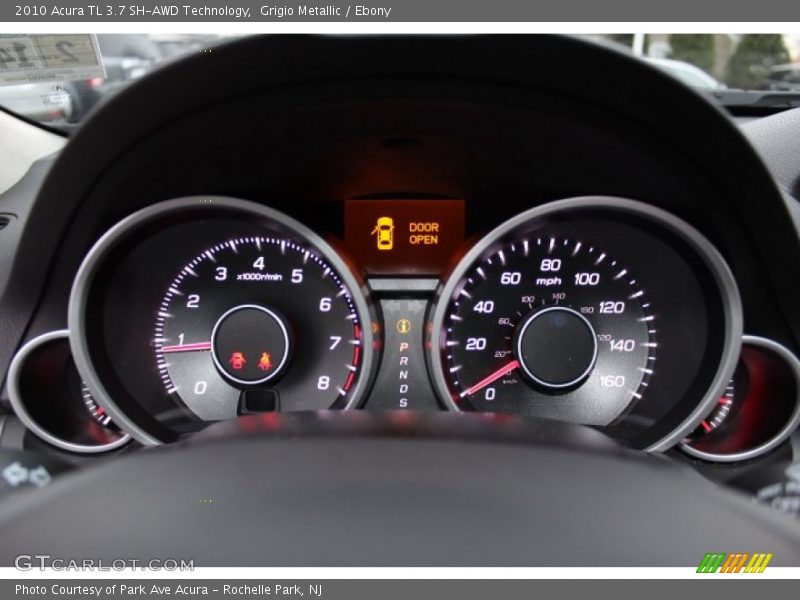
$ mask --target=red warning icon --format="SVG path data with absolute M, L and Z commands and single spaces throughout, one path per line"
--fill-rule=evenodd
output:
M 233 352 L 228 362 L 233 370 L 242 370 L 247 362 L 245 357 L 242 352 Z

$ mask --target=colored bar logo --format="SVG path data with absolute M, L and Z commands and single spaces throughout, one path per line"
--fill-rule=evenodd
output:
M 770 553 L 707 553 L 699 565 L 695 572 L 700 573 L 763 573 L 774 555 Z

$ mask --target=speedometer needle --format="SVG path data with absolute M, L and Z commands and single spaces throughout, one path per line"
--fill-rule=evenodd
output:
M 164 353 L 189 352 L 194 351 L 210 351 L 212 348 L 211 342 L 201 342 L 199 343 L 183 344 L 177 345 L 163 346 L 160 350 Z
M 515 359 L 497 370 L 460 394 L 460 397 L 471 396 L 485 387 L 509 373 L 520 366 L 519 361 Z

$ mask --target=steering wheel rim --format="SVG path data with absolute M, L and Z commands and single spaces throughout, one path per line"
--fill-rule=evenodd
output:
M 762 548 L 774 553 L 774 565 L 795 565 L 800 558 L 800 525 L 713 484 L 665 457 L 624 449 L 603 435 L 588 428 L 553 422 L 459 414 L 424 415 L 352 413 L 265 415 L 223 423 L 184 443 L 131 453 L 102 465 L 64 476 L 36 493 L 18 493 L 0 506 L 0 526 L 4 532 L 0 563 L 13 564 L 14 555 L 46 550 L 58 558 L 184 558 L 200 566 L 685 566 L 698 563 L 707 551 Z

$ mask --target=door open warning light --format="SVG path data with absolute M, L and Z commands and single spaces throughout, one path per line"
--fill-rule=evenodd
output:
M 264 371 L 266 371 L 272 368 L 271 358 L 269 353 L 262 353 L 258 364 L 258 368 Z
M 376 242 L 378 250 L 392 250 L 394 243 L 394 221 L 392 217 L 384 217 L 378 217 L 375 228 L 372 230 L 371 235 L 377 235 Z
M 233 370 L 242 370 L 247 362 L 243 353 L 241 352 L 233 352 L 228 362 Z

